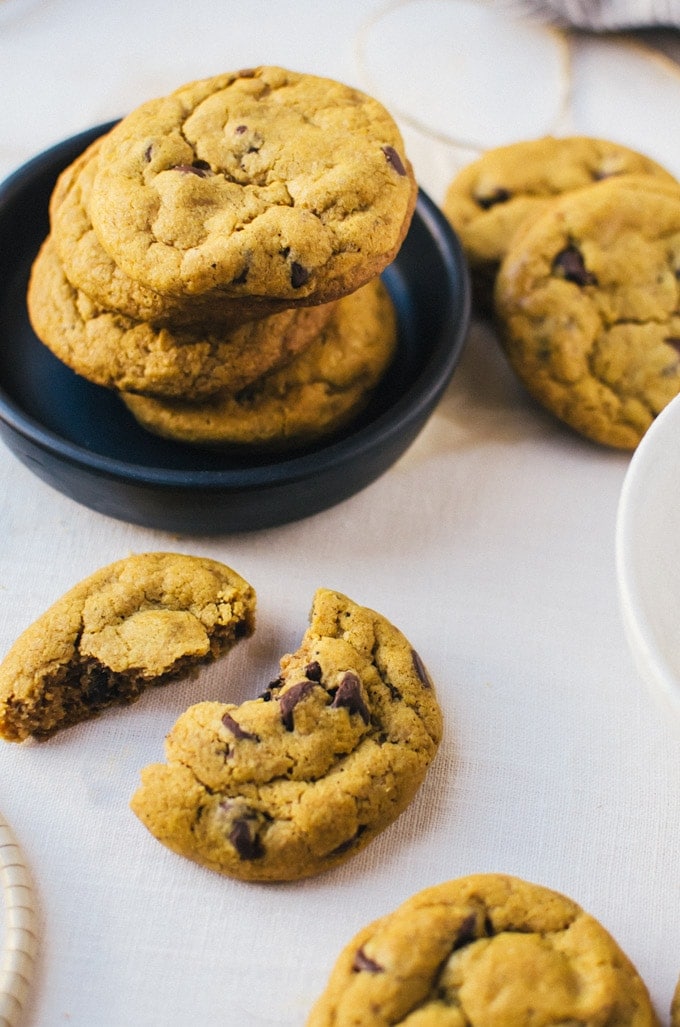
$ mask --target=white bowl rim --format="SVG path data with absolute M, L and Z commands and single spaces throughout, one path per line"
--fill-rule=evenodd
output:
M 650 479 L 655 473 L 659 483 L 663 468 L 657 456 L 666 449 L 667 456 L 673 452 L 667 448 L 677 438 L 678 479 L 680 479 L 680 394 L 661 411 L 643 437 L 633 455 L 625 475 L 618 502 L 615 533 L 615 556 L 620 605 L 628 642 L 639 673 L 656 698 L 666 710 L 680 717 L 680 660 L 676 665 L 665 650 L 659 635 L 657 623 L 651 615 L 645 589 L 647 582 L 641 575 L 636 546 L 645 509 L 658 497 L 648 490 Z M 678 509 L 680 518 L 680 492 L 678 492 Z M 668 492 L 673 495 L 671 480 Z M 680 593 L 677 606 L 680 612 Z

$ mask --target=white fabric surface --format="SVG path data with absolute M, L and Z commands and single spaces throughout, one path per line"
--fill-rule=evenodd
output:
M 40 1027 L 173 1027 L 209 1024 L 301 1026 L 341 947 L 359 927 L 425 886 L 471 872 L 504 871 L 559 889 L 578 901 L 611 931 L 646 979 L 663 1024 L 680 970 L 680 777 L 677 730 L 665 722 L 635 673 L 620 619 L 614 565 L 614 527 L 618 498 L 630 456 L 591 445 L 558 425 L 528 401 L 508 370 L 490 329 L 475 325 L 462 362 L 437 411 L 409 451 L 388 473 L 357 496 L 315 517 L 270 531 L 209 538 L 170 535 L 108 519 L 49 489 L 0 445 L 0 654 L 47 606 L 84 575 L 135 550 L 171 549 L 223 559 L 251 581 L 260 596 L 257 635 L 194 681 L 172 685 L 41 745 L 0 745 L 0 807 L 23 847 L 38 889 L 42 946 L 25 1023 Z M 363 853 L 325 877 L 283 886 L 246 885 L 220 877 L 170 853 L 150 837 L 126 807 L 142 766 L 161 757 L 163 736 L 186 705 L 205 696 L 240 701 L 255 694 L 276 673 L 278 657 L 297 646 L 314 591 L 323 584 L 383 612 L 406 632 L 431 669 L 446 718 L 445 739 L 428 779 L 410 810 Z M 99 5 L 82 0 L 0 0 L 0 172 L 5 173 L 53 142 L 112 117 L 189 79 L 257 63 L 279 63 L 362 85 L 355 52 L 356 31 L 381 5 L 369 0 L 327 5 L 311 0 L 267 2 L 131 0 Z M 438 201 L 461 153 L 408 124 L 403 126 L 421 184 Z M 608 97 L 621 119 L 599 128 L 620 139 L 630 132 L 632 103 L 617 103 L 615 91 L 627 85 L 617 74 Z M 657 141 L 672 165 L 676 131 Z M 594 96 L 582 109 L 596 127 Z

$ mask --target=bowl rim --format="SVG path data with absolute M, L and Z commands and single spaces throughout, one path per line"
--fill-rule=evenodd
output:
M 680 674 L 661 646 L 646 603 L 633 548 L 635 537 L 640 528 L 641 506 L 647 472 L 652 463 L 659 437 L 664 437 L 669 425 L 674 425 L 680 431 L 680 395 L 673 398 L 656 417 L 634 451 L 624 477 L 617 506 L 615 525 L 615 564 L 620 606 L 627 640 L 636 666 L 641 677 L 665 709 L 680 715 Z

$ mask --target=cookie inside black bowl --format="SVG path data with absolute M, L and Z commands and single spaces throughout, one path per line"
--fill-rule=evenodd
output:
M 148 527 L 193 534 L 234 532 L 265 528 L 313 515 L 351 496 L 383 474 L 412 443 L 432 413 L 457 366 L 464 345 L 470 317 L 470 294 L 467 267 L 458 239 L 435 204 L 421 189 L 411 227 L 396 258 L 382 275 L 399 317 L 396 357 L 359 418 L 334 435 L 287 454 L 218 451 L 163 439 L 141 428 L 116 393 L 88 382 L 61 363 L 34 335 L 27 316 L 26 291 L 31 265 L 48 230 L 48 202 L 58 174 L 110 126 L 105 124 L 60 143 L 23 166 L 0 186 L 0 436 L 14 455 L 45 482 L 80 503 L 103 514 Z

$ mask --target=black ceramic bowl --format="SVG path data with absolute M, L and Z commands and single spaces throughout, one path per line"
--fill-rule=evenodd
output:
M 410 230 L 396 259 L 383 276 L 398 311 L 399 335 L 397 358 L 362 417 L 336 436 L 288 456 L 229 455 L 159 439 L 139 427 L 116 394 L 94 385 L 64 367 L 35 336 L 28 321 L 25 298 L 31 264 L 48 229 L 48 201 L 58 173 L 111 125 L 103 125 L 60 143 L 24 165 L 0 186 L 0 436 L 16 457 L 46 483 L 95 511 L 140 525 L 190 534 L 243 531 L 281 524 L 319 512 L 358 492 L 387 470 L 415 439 L 439 400 L 458 362 L 469 324 L 470 294 L 467 267 L 459 243 L 439 209 L 421 191 Z

